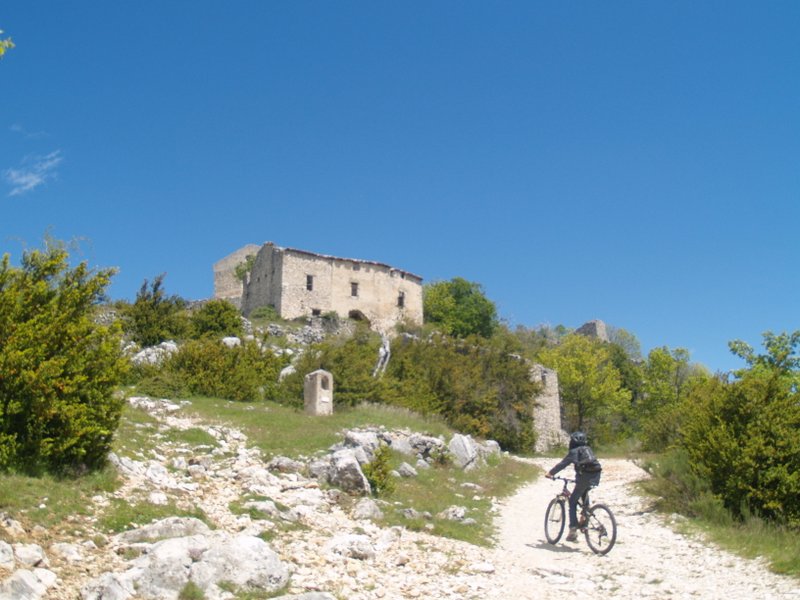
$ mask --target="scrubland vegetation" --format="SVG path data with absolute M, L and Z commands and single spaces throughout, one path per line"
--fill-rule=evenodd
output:
M 116 438 L 126 390 L 172 398 L 201 396 L 247 403 L 273 403 L 289 416 L 302 404 L 302 375 L 320 367 L 334 373 L 337 406 L 342 410 L 367 403 L 402 408 L 462 432 L 497 440 L 505 450 L 530 454 L 534 443 L 531 402 L 537 390 L 528 375 L 531 361 L 558 370 L 567 429 L 585 429 L 597 449 L 625 447 L 644 456 L 655 478 L 647 488 L 659 496 L 665 510 L 678 511 L 712 525 L 720 538 L 766 553 L 754 540 L 795 536 L 800 523 L 800 359 L 797 354 L 800 333 L 765 333 L 763 355 L 738 340 L 729 346 L 745 365 L 733 374 L 710 373 L 680 348 L 656 347 L 644 357 L 634 334 L 612 327 L 609 343 L 577 335 L 562 326 L 511 329 L 504 325 L 479 285 L 460 279 L 430 284 L 425 289 L 425 326 L 407 327 L 393 343 L 391 360 L 381 377 L 372 376 L 381 338 L 362 326 L 353 334 L 332 336 L 308 348 L 293 362 L 297 371 L 278 382 L 278 374 L 291 360 L 273 340 L 256 330 L 252 338 L 231 349 L 220 342 L 222 336 L 243 334 L 242 322 L 234 306 L 214 300 L 195 308 L 179 297 L 165 294 L 163 275 L 144 283 L 134 302 L 109 303 L 104 294 L 113 274 L 112 270 L 91 271 L 85 263 L 72 267 L 65 246 L 50 241 L 42 250 L 27 251 L 16 268 L 7 255 L 0 264 L 0 464 L 7 485 L 14 477 L 97 477 Z M 169 339 L 179 341 L 179 350 L 160 365 L 132 367 L 122 349 L 124 340 L 148 347 Z M 276 318 L 266 308 L 258 317 L 262 323 Z M 783 560 L 781 569 L 797 572 L 800 567 Z M 282 440 L 284 453 L 298 440 Z M 98 319 L 99 313 L 114 315 L 112 321 Z M 214 409 L 223 417 L 227 410 L 222 404 Z M 9 499 L 0 495 L 0 509 Z

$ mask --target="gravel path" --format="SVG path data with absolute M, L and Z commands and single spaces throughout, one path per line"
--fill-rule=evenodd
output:
M 602 484 L 593 495 L 593 501 L 608 504 L 614 512 L 618 523 L 617 543 L 607 556 L 594 556 L 581 536 L 578 543 L 547 544 L 543 531 L 544 513 L 548 502 L 560 489 L 561 483 L 543 478 L 527 486 L 501 504 L 498 522 L 500 531 L 495 561 L 499 576 L 503 571 L 518 573 L 515 578 L 506 578 L 498 598 L 556 598 L 573 591 L 623 599 L 656 598 L 751 599 L 800 598 L 800 583 L 796 580 L 771 573 L 761 562 L 739 558 L 699 539 L 675 533 L 664 517 L 651 511 L 647 500 L 635 493 L 633 482 L 647 477 L 646 473 L 630 461 L 605 459 Z M 546 470 L 558 461 L 553 459 L 535 459 L 531 461 Z

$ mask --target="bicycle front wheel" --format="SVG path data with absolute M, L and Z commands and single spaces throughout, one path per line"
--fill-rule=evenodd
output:
M 617 532 L 616 522 L 612 512 L 605 504 L 595 504 L 588 512 L 588 520 L 585 526 L 585 535 L 587 543 L 594 553 L 601 555 L 607 554 L 615 544 Z
M 556 544 L 560 539 L 563 533 L 565 526 L 565 512 L 564 501 L 559 498 L 554 498 L 548 505 L 545 516 L 545 533 L 547 541 L 552 544 Z

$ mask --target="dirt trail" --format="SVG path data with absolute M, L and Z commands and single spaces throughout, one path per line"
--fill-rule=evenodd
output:
M 702 540 L 675 533 L 668 520 L 650 509 L 650 501 L 636 494 L 634 482 L 646 477 L 646 473 L 630 461 L 605 459 L 602 485 L 593 493 L 593 502 L 603 502 L 613 508 L 618 524 L 617 543 L 607 556 L 594 556 L 581 536 L 578 543 L 570 544 L 563 541 L 554 546 L 547 543 L 543 531 L 544 513 L 548 502 L 560 488 L 561 483 L 543 478 L 527 486 L 501 504 L 498 547 L 494 561 L 499 572 L 517 573 L 503 582 L 502 596 L 521 598 L 560 598 L 570 591 L 593 593 L 616 598 L 667 598 L 740 599 L 800 598 L 800 582 L 771 573 L 762 562 L 739 558 Z M 547 470 L 558 461 L 553 459 L 533 459 L 534 463 Z

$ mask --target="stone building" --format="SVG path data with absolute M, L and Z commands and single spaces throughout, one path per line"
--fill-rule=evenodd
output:
M 378 262 L 335 257 L 291 248 L 279 247 L 270 241 L 261 246 L 248 245 L 214 264 L 215 282 L 214 297 L 227 299 L 240 306 L 245 317 L 260 306 L 272 306 L 283 319 L 323 315 L 332 311 L 341 317 L 366 320 L 377 331 L 388 333 L 400 322 L 406 321 L 412 324 L 421 324 L 423 319 L 422 304 L 422 277 Z M 243 282 L 235 276 L 236 266 L 246 260 L 248 256 L 253 256 L 253 264 Z
M 246 262 L 248 257 L 255 257 L 261 247 L 254 244 L 248 244 L 217 262 L 213 265 L 214 281 L 214 298 L 228 300 L 241 309 L 241 303 L 243 291 L 243 282 L 235 273 L 236 267 L 241 264 Z

